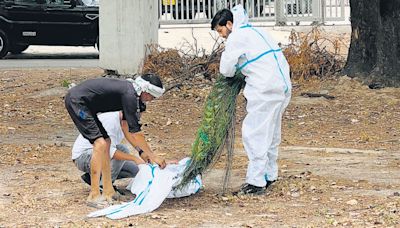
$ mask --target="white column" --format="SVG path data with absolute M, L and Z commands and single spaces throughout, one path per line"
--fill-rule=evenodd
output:
M 159 26 L 158 15 L 158 0 L 100 0 L 100 7 L 99 31 L 100 47 L 100 65 L 103 69 L 115 71 L 119 74 L 124 75 L 137 73 L 139 68 L 142 63 L 145 56 L 145 45 L 158 42 L 158 30 Z
M 275 12 L 276 22 L 276 26 L 282 26 L 286 25 L 287 20 L 284 13 L 284 7 L 286 7 L 286 5 L 283 0 L 275 0 Z
M 326 0 L 313 0 L 312 3 L 312 14 L 314 22 L 319 24 L 320 23 L 324 23 L 324 19 L 323 16 L 325 11 L 324 2 Z

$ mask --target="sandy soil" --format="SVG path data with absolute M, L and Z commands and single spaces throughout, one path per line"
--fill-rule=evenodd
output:
M 91 226 L 192 227 L 313 227 L 336 226 L 373 227 L 400 227 L 400 89 L 388 88 L 372 91 L 355 80 L 344 78 L 321 81 L 315 80 L 295 85 L 292 101 L 284 115 L 283 140 L 280 155 L 280 178 L 264 196 L 244 197 L 221 196 L 221 182 L 224 171 L 224 157 L 205 177 L 205 187 L 198 195 L 182 199 L 166 200 L 159 209 L 152 213 L 116 221 L 105 219 L 89 219 L 85 216 L 93 210 L 84 204 L 90 188 L 80 180 L 80 173 L 70 160 L 70 151 L 77 132 L 64 108 L 63 97 L 66 91 L 63 82 L 76 82 L 100 76 L 103 72 L 99 69 L 37 70 L 0 71 L 0 189 L 0 227 L 31 226 L 61 226 L 72 227 Z M 143 116 L 144 130 L 151 145 L 157 153 L 168 159 L 179 159 L 188 155 L 200 120 L 203 102 L 209 90 L 209 86 L 195 86 L 170 92 L 162 98 L 149 104 L 147 113 Z M 240 123 L 244 116 L 244 100 L 240 98 L 238 108 L 236 151 L 231 186 L 232 190 L 244 182 L 247 158 L 241 144 Z M 322 93 L 336 96 L 333 100 L 300 96 L 302 92 Z M 122 188 L 127 181 L 118 181 L 117 185 Z

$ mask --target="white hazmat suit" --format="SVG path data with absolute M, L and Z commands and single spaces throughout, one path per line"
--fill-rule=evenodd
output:
M 242 135 L 244 147 L 249 159 L 249 163 L 247 171 L 246 182 L 249 184 L 260 187 L 266 186 L 266 181 L 276 181 L 278 174 L 278 167 L 277 163 L 278 151 L 278 146 L 281 140 L 281 121 L 283 113 L 290 100 L 291 94 L 290 69 L 281 49 L 276 42 L 267 34 L 262 30 L 252 27 L 248 22 L 248 16 L 242 5 L 238 5 L 232 9 L 233 17 L 233 29 L 226 41 L 226 46 L 221 58 L 220 67 L 220 73 L 227 77 L 233 77 L 236 71 L 240 70 L 245 76 L 246 85 L 243 92 L 247 102 L 246 110 L 247 114 L 243 122 L 242 131 Z

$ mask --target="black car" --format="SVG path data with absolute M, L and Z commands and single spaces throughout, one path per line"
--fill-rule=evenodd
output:
M 99 38 L 99 8 L 95 0 L 92 5 L 92 0 L 4 0 L 0 0 L 0 58 L 6 56 L 8 52 L 15 54 L 20 53 L 27 49 L 29 45 L 54 45 L 77 46 L 98 46 Z

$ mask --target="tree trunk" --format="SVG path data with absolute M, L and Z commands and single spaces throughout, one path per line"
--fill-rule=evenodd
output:
M 344 72 L 349 76 L 362 78 L 367 83 L 377 83 L 386 86 L 400 87 L 400 0 L 350 0 L 351 14 L 351 24 L 352 28 L 351 41 L 348 57 Z

